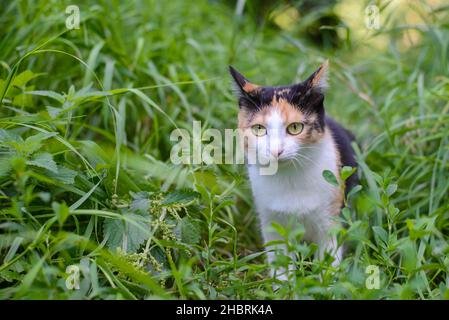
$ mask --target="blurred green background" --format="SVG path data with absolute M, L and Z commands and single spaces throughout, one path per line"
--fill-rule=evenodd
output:
M 445 1 L 216 1 L 79 1 L 24 0 L 0 2 L 0 297 L 4 299 L 140 299 L 157 298 L 218 299 L 448 299 L 449 205 L 448 198 L 449 4 Z M 280 254 L 275 266 L 297 265 L 288 282 L 278 283 L 270 279 L 244 166 L 234 165 L 173 165 L 170 161 L 170 133 L 177 127 L 192 131 L 192 120 L 202 121 L 203 128 L 235 128 L 238 109 L 226 68 L 231 64 L 257 84 L 278 85 L 302 81 L 326 59 L 330 59 L 330 86 L 325 101 L 326 111 L 357 136 L 360 185 L 350 197 L 351 206 L 342 210 L 342 228 L 334 230 L 346 248 L 345 259 L 339 268 L 331 267 L 331 256 L 320 262 L 312 257 L 317 246 L 302 243 L 303 227 L 280 230 L 290 251 L 298 253 L 295 262 Z M 80 29 L 67 30 L 68 5 L 79 6 Z M 370 264 L 379 267 L 380 285 L 375 290 L 366 284 Z M 379 29 L 368 27 L 375 14 L 378 9 Z M 79 277 L 71 271 L 69 266 L 77 267 Z

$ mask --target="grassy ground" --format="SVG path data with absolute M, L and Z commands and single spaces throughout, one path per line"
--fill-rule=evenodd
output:
M 355 1 L 343 2 L 332 9 L 349 19 L 339 26 L 340 46 L 319 46 L 305 36 L 308 26 L 331 7 L 305 15 L 291 27 L 275 25 L 272 11 L 255 19 L 250 14 L 239 17 L 234 14 L 234 2 L 200 0 L 189 6 L 187 1 L 98 1 L 77 1 L 81 11 L 80 30 L 66 31 L 65 1 L 32 0 L 1 3 L 0 18 L 0 295 L 1 299 L 100 299 L 185 298 L 287 299 L 300 298 L 331 299 L 449 299 L 449 195 L 449 146 L 448 7 L 429 6 L 419 0 L 391 11 L 395 3 L 380 3 L 382 28 L 377 32 L 364 28 L 364 5 L 357 6 Z M 341 219 L 345 227 L 335 231 L 346 248 L 346 257 L 339 268 L 330 267 L 331 257 L 323 261 L 313 260 L 315 246 L 301 243 L 302 229 L 282 230 L 289 249 L 297 253 L 296 272 L 287 283 L 276 283 L 270 278 L 244 167 L 236 165 L 205 165 L 177 166 L 170 164 L 170 132 L 177 127 L 192 130 L 192 120 L 200 120 L 204 128 L 235 128 L 237 109 L 226 68 L 231 63 L 259 84 L 284 84 L 303 79 L 326 58 L 331 60 L 330 88 L 326 101 L 327 112 L 357 134 L 361 189 L 351 197 L 352 205 L 344 210 Z M 80 267 L 80 290 L 69 290 L 65 284 L 72 264 Z M 379 267 L 380 281 L 378 290 L 366 286 L 369 265 Z M 277 267 L 290 263 L 287 257 L 279 256 Z M 248 9 L 254 9 L 256 3 L 249 2 Z

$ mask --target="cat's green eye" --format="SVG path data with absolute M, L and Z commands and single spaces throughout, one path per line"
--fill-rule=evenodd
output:
M 267 129 L 263 126 L 259 124 L 255 124 L 257 125 L 253 125 L 251 128 L 254 135 L 260 137 L 266 135 L 267 131 Z
M 301 133 L 304 127 L 304 125 L 302 123 L 298 122 L 293 122 L 287 126 L 287 132 L 292 135 L 297 135 Z

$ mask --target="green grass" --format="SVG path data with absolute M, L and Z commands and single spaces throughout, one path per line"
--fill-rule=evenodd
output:
M 200 0 L 189 6 L 186 1 L 136 1 L 128 4 L 122 1 L 80 1 L 81 29 L 69 31 L 65 28 L 65 3 L 48 0 L 1 3 L 0 20 L 0 293 L 1 299 L 140 299 L 144 298 L 231 299 L 436 299 L 449 298 L 449 143 L 449 38 L 449 7 L 430 7 L 420 0 L 402 10 L 419 16 L 416 24 L 407 24 L 402 13 L 387 11 L 395 3 L 380 2 L 383 27 L 377 32 L 363 29 L 364 7 L 352 13 L 360 22 L 359 27 L 339 25 L 340 47 L 322 49 L 305 36 L 307 27 L 332 6 L 307 14 L 289 31 L 276 27 L 269 13 L 253 18 L 258 4 L 249 0 L 244 16 L 234 15 L 234 2 Z M 331 63 L 330 88 L 325 102 L 328 113 L 357 134 L 361 187 L 341 216 L 344 227 L 335 231 L 347 250 L 340 268 L 332 268 L 330 256 L 322 262 L 313 258 L 315 246 L 301 243 L 302 227 L 283 231 L 288 249 L 297 252 L 297 262 L 280 255 L 276 267 L 295 262 L 297 271 L 287 283 L 276 283 L 270 277 L 244 167 L 236 165 L 207 165 L 176 166 L 170 163 L 170 134 L 175 127 L 192 130 L 192 120 L 200 120 L 205 128 L 235 128 L 237 108 L 226 66 L 233 64 L 255 82 L 263 84 L 285 84 L 303 79 L 328 57 Z M 80 290 L 66 289 L 67 266 L 81 265 Z M 380 288 L 372 291 L 365 286 L 367 265 L 380 267 Z M 418 35 L 411 46 L 407 36 Z

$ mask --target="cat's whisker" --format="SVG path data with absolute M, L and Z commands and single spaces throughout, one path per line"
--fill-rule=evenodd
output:
M 314 161 L 308 157 L 302 154 L 297 154 L 304 159 L 305 159 L 311 162 L 312 163 L 314 163 Z
M 299 170 L 298 169 L 295 163 L 295 162 L 293 158 L 291 162 L 295 168 L 295 170 Z
M 316 164 L 313 160 L 309 158 L 304 155 L 298 153 L 296 156 L 299 158 L 301 158 L 309 161 L 311 164 L 316 165 Z
M 306 150 L 304 149 L 311 150 L 318 150 L 321 148 L 311 146 L 303 147 L 303 146 L 298 149 L 300 150 Z
M 292 159 L 294 164 L 296 161 L 301 167 L 302 169 L 304 167 L 303 163 L 299 160 L 301 159 L 295 158 Z

